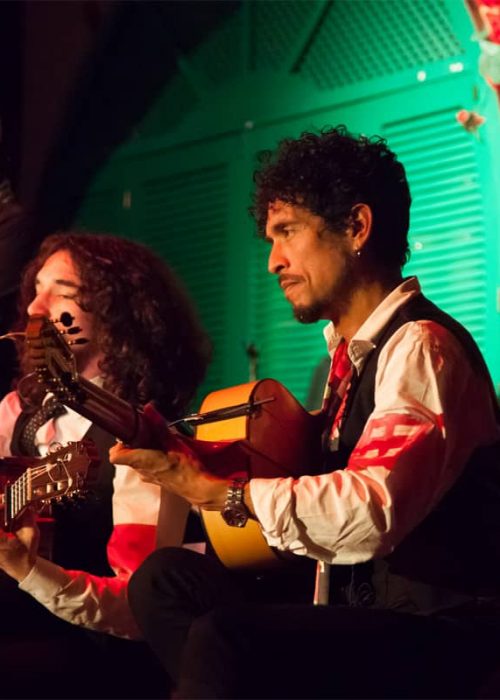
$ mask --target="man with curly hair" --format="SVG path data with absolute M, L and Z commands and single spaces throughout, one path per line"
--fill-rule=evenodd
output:
M 410 194 L 403 166 L 381 138 L 355 137 L 341 127 L 282 141 L 275 153 L 266 153 L 255 177 L 256 190 L 253 210 L 260 234 L 269 245 L 269 271 L 276 276 L 296 318 L 304 324 L 328 319 L 325 335 L 332 362 L 322 413 L 322 459 L 304 464 L 302 477 L 230 479 L 208 473 L 197 458 L 180 449 L 167 451 L 112 449 L 112 460 L 132 465 L 146 478 L 206 509 L 219 510 L 227 527 L 245 527 L 250 518 L 258 521 L 269 546 L 319 563 L 314 602 L 290 604 L 284 597 L 296 574 L 292 565 L 281 589 L 264 596 L 212 559 L 173 548 L 155 551 L 132 577 L 129 592 L 132 610 L 156 654 L 178 683 L 177 698 L 282 697 L 469 697 L 482 672 L 494 661 L 498 643 L 499 541 L 499 418 L 492 383 L 481 354 L 467 331 L 423 296 L 416 277 L 403 279 L 401 271 L 407 258 Z
M 13 668 L 21 646 L 27 670 L 12 681 L 12 691 L 4 674 L 4 686 L 19 697 L 69 696 L 72 692 L 63 682 L 43 688 L 42 683 L 52 664 L 70 669 L 69 657 L 93 670 L 78 681 L 80 697 L 143 697 L 150 687 L 141 675 L 139 660 L 148 647 L 125 641 L 141 639 L 127 602 L 127 586 L 130 575 L 156 546 L 160 496 L 159 486 L 145 483 L 128 465 L 111 466 L 106 455 L 115 437 L 67 407 L 37 427 L 32 436 L 27 429 L 34 414 L 49 397 L 47 389 L 31 379 L 28 353 L 21 348 L 20 364 L 23 371 L 16 388 L 0 402 L 0 456 L 45 455 L 51 444 L 92 438 L 102 457 L 99 474 L 90 497 L 76 507 L 55 504 L 51 562 L 38 555 L 38 534 L 33 515 L 28 513 L 15 533 L 0 535 L 1 597 L 10 596 L 12 606 L 4 605 L 1 639 L 7 638 L 7 649 L 1 656 Z M 79 375 L 138 407 L 152 400 L 168 421 L 183 417 L 202 379 L 209 359 L 210 344 L 179 281 L 166 263 L 141 244 L 104 234 L 65 232 L 46 237 L 35 259 L 28 266 L 21 281 L 19 329 L 25 328 L 28 316 L 39 314 L 50 318 L 61 331 L 68 330 L 61 321 L 70 315 L 76 334 L 69 335 Z M 189 506 L 183 499 L 165 493 L 162 503 L 162 542 L 181 545 Z M 109 681 L 96 681 L 99 666 Z M 27 646 L 34 633 L 41 643 Z

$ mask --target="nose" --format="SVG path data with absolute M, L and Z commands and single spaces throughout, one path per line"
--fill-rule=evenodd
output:
M 273 274 L 278 274 L 286 268 L 288 263 L 285 254 L 284 256 L 283 248 L 280 241 L 276 240 L 277 241 L 273 241 L 271 249 L 268 260 L 268 271 Z
M 28 315 L 33 315 L 38 314 L 48 316 L 48 312 L 47 299 L 45 294 L 39 293 L 34 298 L 27 308 Z

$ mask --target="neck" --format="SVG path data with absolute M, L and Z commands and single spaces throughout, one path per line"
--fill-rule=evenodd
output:
M 99 366 L 100 362 L 103 358 L 102 354 L 91 354 L 87 355 L 83 354 L 77 357 L 77 367 L 79 375 L 86 379 L 91 380 L 100 375 L 101 373 Z
M 366 320 L 377 307 L 394 288 L 400 284 L 402 280 L 401 275 L 390 279 L 366 281 L 359 285 L 353 292 L 348 305 L 344 313 L 340 315 L 338 319 L 330 319 L 334 323 L 336 332 L 349 342 Z

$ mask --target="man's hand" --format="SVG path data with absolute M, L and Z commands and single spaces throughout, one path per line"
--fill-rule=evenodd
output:
M 225 503 L 229 481 L 215 476 L 204 471 L 201 464 L 194 455 L 188 452 L 172 451 L 164 452 L 159 450 L 143 449 L 131 449 L 121 443 L 117 443 L 110 449 L 109 456 L 111 463 L 128 465 L 136 470 L 144 481 L 157 484 L 169 491 L 182 497 L 192 504 L 208 510 L 221 510 Z
M 40 534 L 36 522 L 36 517 L 32 510 L 26 510 L 20 518 L 16 520 L 13 533 L 0 532 L 0 569 L 19 582 L 23 580 L 29 573 L 35 564 L 39 543 Z
M 214 451 L 210 456 L 219 476 L 206 469 L 186 442 L 179 436 L 169 431 L 164 419 L 150 402 L 144 408 L 144 417 L 151 437 L 155 445 L 161 445 L 163 449 L 132 449 L 119 442 L 110 449 L 109 458 L 111 463 L 128 465 L 136 470 L 144 481 L 156 484 L 169 491 L 183 498 L 191 504 L 207 510 L 222 510 L 225 505 L 229 486 L 232 482 L 232 474 L 244 472 L 245 463 L 237 448 L 233 451 L 229 448 L 219 452 Z M 248 484 L 245 488 L 245 502 L 251 514 L 255 515 Z

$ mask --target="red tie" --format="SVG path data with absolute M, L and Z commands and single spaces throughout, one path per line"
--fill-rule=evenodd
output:
M 343 338 L 339 343 L 332 359 L 330 370 L 323 400 L 322 411 L 326 414 L 325 429 L 323 437 L 323 444 L 326 449 L 333 451 L 337 449 L 338 445 L 338 428 L 343 412 L 348 389 L 352 375 L 353 368 L 347 352 L 348 346 Z

